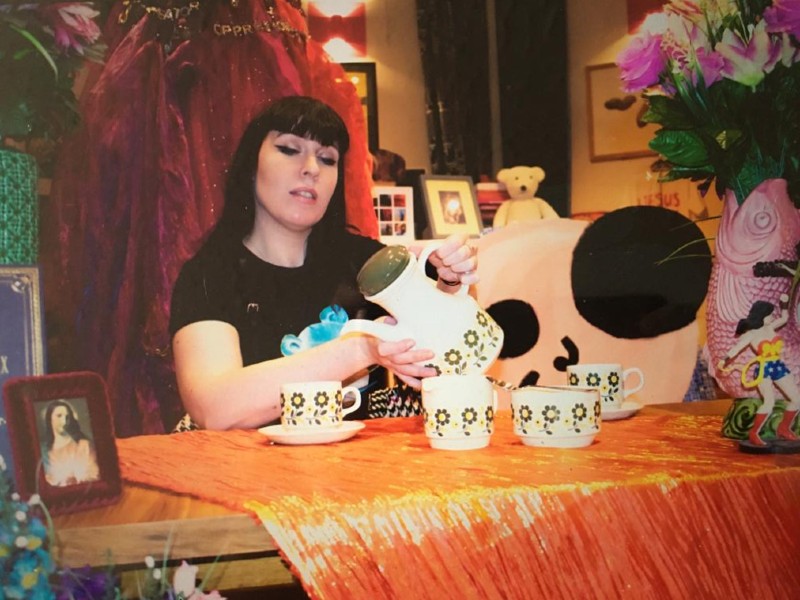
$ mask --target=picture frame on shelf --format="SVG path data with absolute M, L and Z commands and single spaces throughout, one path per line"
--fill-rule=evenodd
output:
M 372 200 L 378 223 L 380 241 L 385 244 L 405 244 L 415 240 L 414 201 L 413 187 L 408 186 L 373 186 L 372 191 Z
M 649 123 L 645 123 L 640 119 L 647 105 L 639 95 L 626 93 L 622 91 L 618 67 L 613 63 L 586 66 L 586 84 L 588 107 L 589 149 L 591 162 L 597 162 L 658 156 L 649 147 L 649 141 L 654 139 L 657 125 Z
M 10 438 L 10 430 L 3 400 L 3 383 L 12 377 L 43 375 L 46 369 L 41 282 L 39 268 L 35 266 L 26 265 L 0 265 L 0 454 L 10 466 L 13 462 L 13 451 Z M 9 469 L 12 479 L 16 484 L 13 469 Z
M 456 233 L 461 233 L 474 237 L 479 236 L 482 230 L 482 221 L 474 184 L 469 176 L 420 175 L 420 179 L 427 212 L 431 238 L 443 238 Z
M 24 497 L 38 493 L 51 514 L 62 514 L 115 503 L 121 494 L 121 479 L 113 425 L 105 382 L 99 374 L 91 372 L 72 372 L 39 376 L 11 378 L 4 383 L 4 400 L 9 426 L 17 491 Z
M 340 64 L 344 70 L 347 78 L 354 85 L 364 113 L 369 151 L 375 153 L 379 148 L 378 114 L 377 93 L 376 66 L 374 62 L 346 62 Z

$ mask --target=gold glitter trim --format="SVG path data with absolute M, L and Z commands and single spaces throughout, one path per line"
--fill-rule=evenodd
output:
M 131 9 L 135 6 L 141 6 L 144 11 L 149 15 L 153 15 L 158 19 L 164 21 L 173 21 L 186 18 L 200 8 L 200 1 L 194 1 L 190 2 L 185 6 L 164 8 L 159 6 L 147 5 L 141 0 L 123 0 L 124 9 L 118 17 L 118 21 L 121 25 L 127 23 Z
M 259 33 L 269 33 L 276 32 L 288 35 L 305 42 L 308 37 L 306 33 L 291 26 L 287 23 L 278 19 L 275 15 L 273 8 L 267 9 L 268 19 L 260 22 L 246 24 L 224 23 L 213 23 L 213 30 L 214 34 L 220 37 L 227 36 L 241 37 Z

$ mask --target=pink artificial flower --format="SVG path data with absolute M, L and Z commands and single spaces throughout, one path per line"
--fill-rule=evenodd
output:
M 89 3 L 59 3 L 43 5 L 39 10 L 43 18 L 52 30 L 57 47 L 66 52 L 71 49 L 83 56 L 84 47 L 97 41 L 101 33 L 99 28 L 93 19 L 101 13 L 91 8 Z
M 755 26 L 749 26 L 750 39 L 748 43 L 730 29 L 725 30 L 722 39 L 715 49 L 723 57 L 725 64 L 722 70 L 722 75 L 744 85 L 752 87 L 758 85 L 773 68 L 781 57 L 781 49 L 780 40 L 773 40 L 766 31 L 766 23 L 762 21 Z
M 173 575 L 173 588 L 176 594 L 181 594 L 188 600 L 226 600 L 215 590 L 207 594 L 196 588 L 196 583 L 198 568 L 197 566 L 189 565 L 184 559 L 181 564 L 175 571 Z
M 173 576 L 173 587 L 176 593 L 182 594 L 187 598 L 191 597 L 196 592 L 196 579 L 198 570 L 198 566 L 189 565 L 184 559 L 180 566 L 175 569 Z
M 635 93 L 657 84 L 659 80 L 659 76 L 666 66 L 663 56 L 660 49 L 661 37 L 644 32 L 634 37 L 626 48 L 619 53 L 616 62 L 620 69 L 624 92 Z
M 704 19 L 705 13 L 698 3 L 692 0 L 673 0 L 664 7 L 664 12 L 670 14 L 679 15 L 694 23 L 701 23 Z
M 764 19 L 767 24 L 767 31 L 774 33 L 790 33 L 800 40 L 800 0 L 774 0 L 773 5 L 765 10 L 764 15 Z
M 697 69 L 702 75 L 706 87 L 710 87 L 713 84 L 722 79 L 722 72 L 725 62 L 722 56 L 717 52 L 708 50 L 705 48 L 698 48 L 695 53 Z M 692 84 L 697 85 L 698 81 L 698 77 L 697 73 L 694 69 L 691 74 Z
M 794 43 L 789 34 L 783 33 L 781 36 L 781 54 L 780 61 L 784 66 L 789 67 L 796 62 L 800 61 L 800 48 Z

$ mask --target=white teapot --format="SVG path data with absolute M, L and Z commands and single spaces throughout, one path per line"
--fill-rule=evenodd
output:
M 354 319 L 347 322 L 342 329 L 341 335 L 358 332 L 374 336 L 386 341 L 396 341 L 408 338 L 416 340 L 416 348 L 433 350 L 436 357 L 422 364 L 433 367 L 441 374 L 484 373 L 499 355 L 503 342 L 503 331 L 491 317 L 468 293 L 468 286 L 462 285 L 457 292 L 450 294 L 437 289 L 435 282 L 425 275 L 425 265 L 428 258 L 442 243 L 427 245 L 418 260 L 403 246 L 387 246 L 376 253 L 364 264 L 357 277 L 359 288 L 368 301 L 378 304 L 396 319 L 396 325 L 366 320 Z

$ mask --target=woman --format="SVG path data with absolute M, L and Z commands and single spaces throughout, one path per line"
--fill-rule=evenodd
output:
M 307 20 L 299 0 L 108 0 L 109 15 L 102 36 L 109 47 L 103 67 L 90 65 L 81 104 L 81 125 L 60 147 L 51 196 L 42 206 L 41 258 L 48 323 L 48 365 L 59 371 L 89 370 L 100 373 L 107 382 L 117 437 L 161 433 L 171 428 L 183 412 L 177 391 L 170 353 L 169 310 L 171 293 L 181 266 L 192 256 L 224 210 L 223 193 L 226 169 L 247 123 L 271 100 L 294 94 L 312 95 L 329 104 L 343 117 L 354 139 L 366 140 L 363 111 L 356 90 L 343 71 L 308 34 Z M 367 237 L 378 234 L 371 201 L 367 143 L 353 144 L 347 158 L 348 224 Z
M 99 480 L 99 469 L 95 452 L 90 440 L 82 431 L 74 410 L 70 404 L 63 400 L 55 400 L 48 405 L 45 416 L 46 437 L 42 455 L 44 463 L 45 480 L 52 486 L 60 487 Z
M 377 315 L 356 289 L 356 276 L 363 263 L 382 246 L 377 241 L 346 232 L 343 160 L 350 143 L 345 123 L 331 107 L 310 97 L 292 96 L 277 101 L 248 125 L 236 152 L 227 178 L 224 214 L 199 252 L 182 268 L 173 293 L 170 325 L 179 391 L 189 415 L 201 427 L 216 429 L 257 427 L 280 418 L 280 383 L 319 380 L 349 380 L 372 365 L 384 366 L 409 386 L 418 387 L 421 378 L 436 375 L 435 370 L 415 364 L 433 357 L 431 350 L 416 348 L 412 339 L 386 343 L 369 336 L 347 336 L 284 358 L 280 351 L 281 339 L 317 321 L 324 307 L 336 305 L 344 308 L 350 318 Z M 462 236 L 453 236 L 432 257 L 442 291 L 453 291 L 459 283 L 476 284 L 476 257 Z
M 773 316 L 774 305 L 765 301 L 758 301 L 753 304 L 747 317 L 739 321 L 735 333 L 740 339 L 719 362 L 718 367 L 729 372 L 728 362 L 737 356 L 746 348 L 751 348 L 756 356 L 741 369 L 741 384 L 746 388 L 757 388 L 762 398 L 763 402 L 755 414 L 755 419 L 749 433 L 749 442 L 755 446 L 764 447 L 768 445 L 760 436 L 761 429 L 774 408 L 776 387 L 788 401 L 782 420 L 776 430 L 776 437 L 794 442 L 800 441 L 799 437 L 791 429 L 800 408 L 800 390 L 791 373 L 782 358 L 783 338 L 776 332 L 788 322 L 788 295 L 782 294 L 780 298 L 781 315 Z

